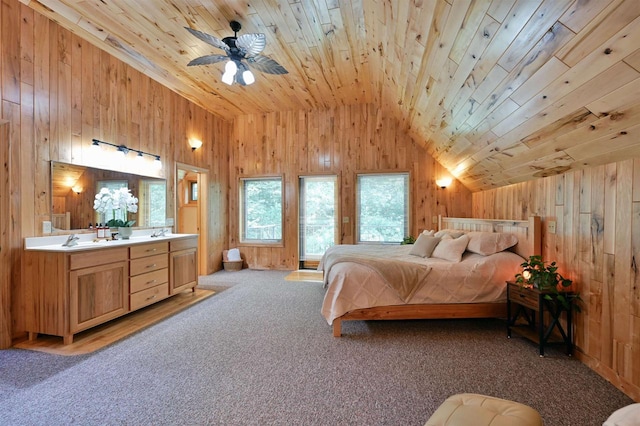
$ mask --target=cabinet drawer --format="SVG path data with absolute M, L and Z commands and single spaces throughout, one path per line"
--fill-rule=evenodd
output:
M 133 277 L 141 274 L 158 270 L 163 269 L 168 267 L 168 254 L 165 253 L 147 257 L 136 259 L 131 260 L 130 265 L 130 275 Z
M 93 250 L 69 255 L 70 262 L 69 263 L 69 269 L 73 270 L 118 262 L 128 260 L 128 251 L 126 247 L 118 248 L 102 250 Z
M 537 291 L 523 288 L 517 285 L 509 285 L 509 300 L 529 308 L 536 310 L 538 310 L 539 306 L 539 294 Z
M 151 272 L 150 272 L 135 276 L 130 278 L 130 293 L 133 293 L 168 282 L 168 269 L 166 268 Z
M 149 256 L 168 252 L 168 241 L 152 243 L 130 246 L 130 255 L 131 259 L 135 259 Z
M 197 237 L 192 237 L 194 238 L 185 238 L 173 241 L 170 242 L 172 252 L 181 250 L 193 248 L 197 248 L 198 242 Z
M 151 304 L 165 298 L 169 296 L 168 289 L 168 285 L 169 284 L 165 283 L 130 295 L 130 308 L 132 311 Z

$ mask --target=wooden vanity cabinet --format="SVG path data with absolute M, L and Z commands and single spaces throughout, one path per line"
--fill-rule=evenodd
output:
M 129 308 L 128 297 L 128 255 L 127 248 L 108 250 L 100 253 L 90 252 L 70 255 L 69 291 L 70 305 L 70 332 L 73 334 L 118 317 L 128 312 Z M 72 338 L 65 335 L 65 340 Z M 95 265 L 89 267 L 85 265 Z
M 130 247 L 130 307 L 131 311 L 138 309 L 163 299 L 169 296 L 168 280 L 169 282 L 168 255 L 169 242 L 166 241 L 135 246 Z
M 38 334 L 62 336 L 64 344 L 72 344 L 74 334 L 116 318 L 159 301 L 190 288 L 194 291 L 197 284 L 197 235 L 163 240 L 140 244 L 122 245 L 112 248 L 70 251 L 25 250 L 23 275 L 25 284 L 27 328 L 30 340 L 34 340 Z
M 26 251 L 24 258 L 23 282 L 26 286 L 27 301 L 25 308 L 27 312 L 27 329 L 30 339 L 35 339 L 39 333 L 62 336 L 65 344 L 72 344 L 73 334 L 120 316 L 129 311 L 128 291 L 129 271 L 128 247 L 119 247 L 109 249 L 69 253 L 38 251 Z
M 175 294 L 190 288 L 194 291 L 197 284 L 198 275 L 197 260 L 197 237 L 187 238 L 170 242 L 170 293 Z

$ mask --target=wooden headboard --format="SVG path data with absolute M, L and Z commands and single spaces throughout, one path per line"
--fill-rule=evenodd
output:
M 521 256 L 526 259 L 532 255 L 537 255 L 541 254 L 541 221 L 539 216 L 532 216 L 527 220 L 523 221 L 517 220 L 476 219 L 470 218 L 452 218 L 439 216 L 438 223 L 439 230 L 446 229 L 456 229 L 468 231 L 497 232 L 502 232 L 514 234 L 518 237 L 518 243 L 512 250 Z

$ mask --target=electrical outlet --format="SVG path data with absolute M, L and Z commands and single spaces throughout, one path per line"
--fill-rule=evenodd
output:
M 438 222 L 438 216 L 432 216 L 432 222 L 433 224 L 437 224 Z
M 556 221 L 549 221 L 547 225 L 547 229 L 550 234 L 556 234 Z
M 349 223 L 349 217 L 343 217 L 342 222 L 345 223 Z
M 43 234 L 50 234 L 52 231 L 52 223 L 49 221 L 43 221 L 42 224 L 42 230 Z

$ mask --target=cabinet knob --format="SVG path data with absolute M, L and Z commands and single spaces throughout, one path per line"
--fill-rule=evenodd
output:
M 147 269 L 148 268 L 156 267 L 158 265 L 154 263 L 155 264 L 147 265 Z
M 153 295 L 149 297 L 145 300 L 151 300 L 155 298 L 156 296 L 157 295 Z
M 152 249 L 148 249 L 145 251 L 149 252 L 153 252 L 157 250 L 158 249 L 154 248 Z
M 152 284 L 157 282 L 157 280 L 155 279 L 153 280 L 151 280 L 146 283 L 148 284 Z

